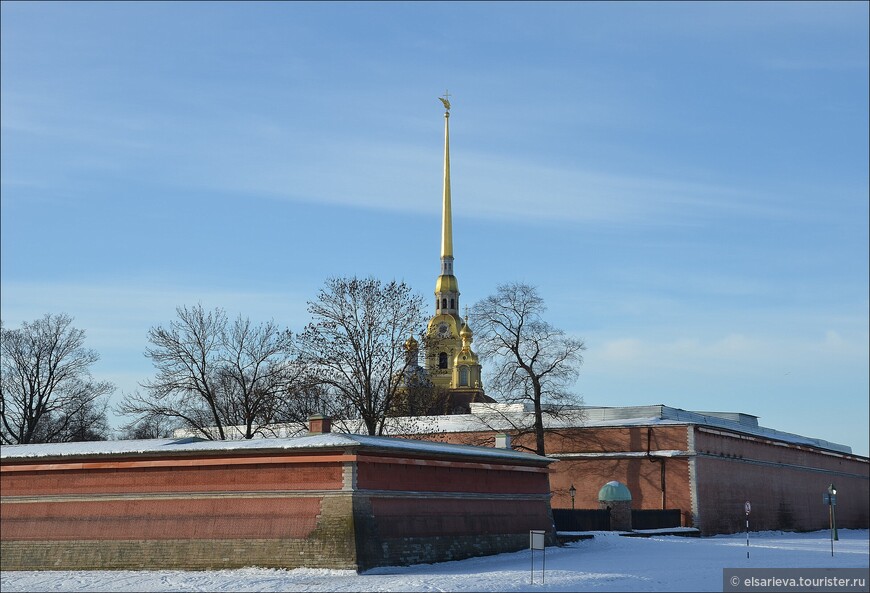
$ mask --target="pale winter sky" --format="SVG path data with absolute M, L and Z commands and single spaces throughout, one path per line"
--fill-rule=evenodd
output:
M 473 304 L 509 280 L 539 286 L 552 323 L 585 340 L 588 348 L 577 389 L 589 405 L 665 404 L 685 409 L 739 411 L 760 416 L 761 425 L 851 445 L 856 453 L 868 455 L 868 266 L 868 3 L 498 3 L 149 3 L 2 3 L 2 317 L 6 328 L 52 313 L 69 313 L 102 357 L 93 372 L 128 393 L 154 372 L 144 353 L 148 328 L 173 320 L 176 306 L 199 304 L 300 330 L 310 320 L 305 307 L 328 277 L 354 275 L 405 280 L 429 302 L 439 268 L 443 110 L 436 97 L 450 90 L 455 265 L 464 304 Z

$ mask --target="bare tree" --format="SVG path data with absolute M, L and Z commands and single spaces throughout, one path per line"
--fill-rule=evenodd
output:
M 413 418 L 425 416 L 431 416 L 446 415 L 450 413 L 449 405 L 450 397 L 447 389 L 433 384 L 425 374 L 416 374 L 405 379 L 401 388 L 394 399 L 387 415 L 392 418 Z
M 333 390 L 319 380 L 315 368 L 306 368 L 306 373 L 292 387 L 278 409 L 276 415 L 276 423 L 267 431 L 274 436 L 289 435 L 307 431 L 310 417 L 316 414 L 325 414 L 337 419 L 353 417 L 353 411 L 346 402 L 337 398 Z
M 157 369 L 157 377 L 142 384 L 146 394 L 136 393 L 126 396 L 120 408 L 121 413 L 153 418 L 162 417 L 209 439 L 252 438 L 277 420 L 284 401 L 304 374 L 301 362 L 296 355 L 293 337 L 289 330 L 281 329 L 272 321 L 257 326 L 240 316 L 230 325 L 223 310 L 205 311 L 201 305 L 177 308 L 178 319 L 171 322 L 168 328 L 156 327 L 149 331 L 148 339 L 151 344 L 146 353 Z
M 494 370 L 489 378 L 489 393 L 498 393 L 504 401 L 532 404 L 532 422 L 537 454 L 545 455 L 543 417 L 548 414 L 558 414 L 564 406 L 579 403 L 579 397 L 569 391 L 579 372 L 585 346 L 583 341 L 566 336 L 563 331 L 552 326 L 541 318 L 546 308 L 535 287 L 520 283 L 498 285 L 496 293 L 474 305 L 471 315 L 479 355 L 487 360 L 487 368 Z
M 42 319 L 23 323 L 20 329 L 5 329 L 0 323 L 0 365 L 2 369 L 0 380 L 0 415 L 2 419 L 0 438 L 4 444 L 19 444 L 105 438 L 109 433 L 103 398 L 115 388 L 110 382 L 94 382 L 89 369 L 100 358 L 94 350 L 84 348 L 85 331 L 72 327 L 72 318 L 65 314 L 46 314 Z M 81 429 L 89 426 L 90 432 Z
M 83 406 L 77 406 L 69 413 L 64 415 L 63 420 L 66 428 L 55 440 L 59 442 L 102 441 L 112 439 L 113 432 L 109 425 L 107 412 L 108 408 L 108 399 L 104 398 Z
M 157 415 L 148 415 L 139 417 L 122 426 L 120 432 L 120 438 L 125 439 L 153 439 L 170 437 L 177 426 L 175 423 L 165 417 Z
M 335 397 L 334 401 L 363 421 L 369 434 L 383 434 L 385 420 L 390 413 L 401 389 L 403 373 L 408 366 L 403 345 L 406 339 L 423 326 L 423 300 L 404 283 L 393 281 L 385 284 L 374 278 L 361 279 L 355 278 L 330 278 L 319 292 L 317 300 L 307 305 L 313 319 L 299 338 L 308 359 L 316 366 L 319 380 Z

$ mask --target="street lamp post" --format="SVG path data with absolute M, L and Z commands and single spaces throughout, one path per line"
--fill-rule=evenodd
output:
M 575 508 L 575 499 L 576 489 L 572 482 L 572 484 L 569 489 L 569 493 L 571 498 L 572 508 L 573 511 Z
M 836 500 L 836 495 L 837 491 L 832 482 L 827 489 L 827 496 L 826 498 L 829 505 L 829 518 L 831 533 L 831 555 L 834 556 L 834 541 L 838 540 L 838 536 L 836 526 L 835 512 Z

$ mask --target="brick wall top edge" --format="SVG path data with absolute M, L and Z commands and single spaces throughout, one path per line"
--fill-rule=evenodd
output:
M 207 441 L 188 439 L 156 439 L 152 440 L 5 446 L 0 454 L 0 465 L 62 463 L 101 460 L 194 459 L 219 457 L 231 459 L 255 459 L 259 457 L 290 457 L 339 456 L 362 451 L 371 454 L 411 458 L 484 461 L 515 464 L 546 465 L 552 461 L 535 455 L 508 450 L 439 443 L 429 441 L 333 433 L 290 439 L 255 439 L 243 441 Z

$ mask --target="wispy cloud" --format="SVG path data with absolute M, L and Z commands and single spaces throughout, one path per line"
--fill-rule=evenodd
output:
M 74 325 L 86 330 L 90 347 L 98 349 L 127 348 L 136 343 L 138 348 L 144 348 L 147 331 L 152 326 L 165 324 L 174 319 L 176 306 L 201 304 L 207 308 L 221 307 L 231 316 L 241 314 L 254 320 L 273 319 L 298 331 L 307 320 L 306 300 L 310 295 L 295 295 L 291 292 L 237 291 L 188 286 L 181 284 L 168 286 L 147 282 L 98 282 L 88 283 L 3 281 L 2 290 L 2 313 L 4 325 L 11 327 L 42 317 L 46 313 L 66 313 L 75 318 Z
M 107 171 L 143 183 L 162 185 L 182 197 L 187 190 L 205 190 L 236 195 L 409 212 L 436 213 L 441 186 L 441 151 L 438 127 L 427 128 L 438 141 L 402 141 L 395 121 L 382 130 L 356 124 L 324 133 L 295 116 L 282 112 L 223 112 L 212 107 L 199 112 L 163 114 L 158 110 L 144 113 L 119 110 L 96 112 L 84 105 L 71 111 L 54 97 L 39 97 L 37 107 L 29 104 L 26 95 L 4 95 L 4 134 L 14 140 L 31 137 L 50 139 L 55 154 L 43 161 L 9 167 L 11 183 L 22 186 L 38 182 L 68 193 L 74 187 L 69 180 L 105 180 Z M 578 163 L 555 165 L 544 155 L 508 155 L 453 147 L 453 189 L 465 215 L 490 219 L 642 226 L 690 225 L 723 215 L 772 218 L 787 216 L 782 197 L 714 179 L 681 176 L 679 171 L 659 176 L 639 174 L 628 165 L 611 164 L 606 172 Z M 390 134 L 391 140 L 378 139 L 379 134 Z M 89 192 L 85 188 L 78 199 L 85 199 Z M 13 150 L 8 159 L 18 158 Z
M 112 403 L 117 403 L 122 394 L 132 392 L 154 372 L 152 363 L 143 355 L 148 345 L 147 337 L 150 327 L 168 324 L 176 318 L 176 306 L 201 304 L 207 308 L 221 307 L 231 318 L 240 314 L 257 322 L 272 319 L 296 332 L 301 331 L 308 318 L 305 308 L 308 295 L 302 296 L 288 292 L 246 291 L 231 291 L 179 284 L 168 286 L 145 280 L 125 282 L 101 282 L 85 283 L 4 281 L 2 287 L 2 319 L 5 328 L 16 328 L 24 321 L 33 321 L 48 313 L 66 313 L 74 318 L 73 326 L 86 331 L 85 346 L 96 351 L 101 357 L 91 370 L 95 378 L 112 382 L 116 388 Z M 120 421 L 113 417 L 112 421 L 116 424 Z
M 800 72 L 798 71 L 829 71 L 833 72 L 851 70 L 867 70 L 869 60 L 865 57 L 855 57 L 847 59 L 814 56 L 802 58 L 792 57 L 773 57 L 761 60 L 761 67 L 771 70 Z
M 848 336 L 834 330 L 829 330 L 812 339 L 797 340 L 789 336 L 758 333 L 728 333 L 710 337 L 689 336 L 659 339 L 648 337 L 621 337 L 607 338 L 587 353 L 587 365 L 601 371 L 620 369 L 624 372 L 647 370 L 688 371 L 695 374 L 707 374 L 720 377 L 730 369 L 735 376 L 740 375 L 777 372 L 801 374 L 814 365 L 851 367 L 868 360 L 868 333 L 857 332 Z
M 592 223 L 637 226 L 667 226 L 692 224 L 722 216 L 778 218 L 792 216 L 780 203 L 779 196 L 765 195 L 751 189 L 665 177 L 655 178 L 634 175 L 630 172 L 601 172 L 577 167 L 536 164 L 514 158 L 482 153 L 453 151 L 452 192 L 463 216 L 521 221 Z M 202 162 L 188 161 L 181 183 L 236 194 L 406 212 L 436 213 L 440 205 L 437 197 L 441 192 L 441 151 L 413 144 L 362 142 L 350 139 L 309 145 L 303 155 L 291 150 L 265 155 L 250 155 Z M 295 163 L 292 169 L 284 164 L 291 159 Z

